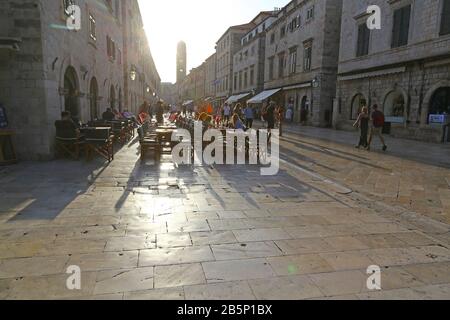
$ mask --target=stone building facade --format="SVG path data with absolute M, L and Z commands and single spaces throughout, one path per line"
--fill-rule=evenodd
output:
M 177 105 L 179 101 L 178 100 L 177 85 L 169 82 L 162 82 L 161 84 L 160 97 L 166 104 L 171 105 Z
M 339 129 L 350 129 L 362 106 L 372 106 L 376 103 L 384 112 L 387 120 L 391 125 L 391 135 L 425 141 L 442 142 L 444 135 L 444 125 L 449 121 L 446 115 L 450 113 L 450 0 L 420 1 L 410 0 L 388 1 L 363 1 L 344 1 L 341 36 L 341 44 L 339 61 L 338 98 L 335 105 L 334 126 Z M 368 16 L 366 12 L 368 5 L 378 5 L 381 9 L 381 30 L 370 30 L 365 26 Z
M 135 57 L 136 48 L 127 45 L 137 37 L 130 30 L 142 30 L 138 23 L 140 16 L 136 10 L 137 1 L 104 0 L 100 1 L 76 0 L 47 1 L 37 0 L 8 0 L 0 2 L 0 43 L 13 41 L 16 45 L 13 49 L 0 45 L 0 101 L 6 108 L 11 128 L 16 132 L 15 143 L 20 159 L 33 159 L 44 160 L 53 158 L 54 139 L 55 135 L 54 122 L 60 118 L 60 113 L 66 110 L 83 122 L 99 117 L 107 107 L 136 110 L 137 105 L 159 88 L 159 78 L 146 42 L 141 42 L 141 52 Z M 67 22 L 72 13 L 69 8 L 72 3 L 80 8 L 80 28 L 73 30 L 68 29 Z M 135 80 L 130 79 L 130 64 L 136 66 Z M 134 24 L 134 28 L 128 30 L 125 26 Z
M 205 97 L 209 99 L 209 100 L 213 100 L 215 98 L 216 92 L 216 84 L 215 86 L 216 78 L 216 55 L 215 53 L 213 54 L 205 60 Z
M 278 12 L 277 19 L 267 30 L 265 60 L 265 90 L 280 90 L 269 98 L 286 107 L 290 104 L 294 110 L 294 122 L 302 121 L 317 126 L 330 126 L 332 121 L 333 99 L 335 99 L 342 6 L 343 0 L 294 0 Z
M 179 99 L 180 105 L 188 101 L 192 101 L 196 104 L 201 103 L 205 96 L 205 63 L 196 68 L 193 68 L 180 84 L 178 84 L 179 95 Z
M 230 27 L 221 37 L 216 44 L 216 96 L 214 102 L 216 106 L 222 105 L 232 92 L 233 57 L 236 52 L 241 48 L 241 38 L 255 26 L 253 23 L 252 23 Z
M 269 28 L 276 18 L 274 12 L 262 12 L 252 21 L 255 25 L 255 27 L 242 37 L 240 48 L 233 57 L 233 84 L 232 91 L 233 95 L 237 95 L 246 93 L 254 95 L 262 91 L 264 87 L 265 46 L 266 42 L 266 29 Z
M 137 113 L 141 104 L 146 100 L 151 104 L 155 104 L 160 91 L 160 86 L 161 80 L 156 68 L 149 46 L 147 38 L 143 27 L 143 23 L 141 14 L 137 0 L 121 0 L 123 22 L 121 25 L 123 33 L 123 48 L 124 54 L 123 73 L 125 92 L 125 104 L 131 112 Z

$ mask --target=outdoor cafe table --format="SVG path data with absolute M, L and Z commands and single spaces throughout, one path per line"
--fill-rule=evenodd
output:
M 94 130 L 111 130 L 111 127 L 82 127 L 81 129 L 80 127 L 80 132 L 83 133 L 89 130 L 89 131 Z
M 178 128 L 170 128 L 170 129 L 158 127 L 155 131 L 155 133 L 158 137 L 158 140 L 167 142 L 171 140 L 172 134 Z

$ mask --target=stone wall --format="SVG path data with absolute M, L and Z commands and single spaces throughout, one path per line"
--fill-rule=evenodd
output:
M 41 8 L 39 0 L 11 0 L 0 2 L 0 37 L 11 37 L 21 39 L 20 51 L 0 50 L 0 102 L 5 106 L 10 126 L 16 133 L 14 141 L 19 159 L 48 159 L 51 151 L 51 144 L 49 137 L 45 90 L 47 73 L 43 64 L 44 58 L 42 32 L 40 17 Z
M 317 126 L 327 126 L 330 122 L 333 102 L 336 92 L 336 80 L 339 51 L 342 4 L 342 0 L 301 0 L 293 1 L 279 13 L 279 19 L 268 29 L 266 40 L 265 89 L 288 87 L 294 85 L 312 83 L 313 79 L 317 79 L 320 85 L 316 88 L 296 90 L 300 100 L 306 93 L 311 108 L 310 113 L 310 124 Z M 284 38 L 280 40 L 280 28 L 299 15 L 301 16 L 301 26 L 292 32 L 288 30 Z M 304 48 L 307 41 L 312 41 L 312 58 L 310 71 L 304 71 Z M 289 49 L 297 47 L 297 65 L 295 74 L 289 74 Z M 278 55 L 283 52 L 287 52 L 286 65 L 283 73 L 283 77 L 279 77 L 278 72 L 279 64 Z M 269 57 L 274 57 L 274 79 L 269 78 Z M 307 21 L 307 11 L 314 6 L 314 17 Z M 295 95 L 291 90 L 285 94 L 285 104 Z M 275 42 L 271 43 L 272 34 L 275 34 Z
M 355 117 L 352 111 L 352 103 L 355 96 L 362 93 L 370 107 L 377 103 L 386 114 L 387 99 L 392 92 L 398 92 L 403 96 L 405 103 L 403 122 L 392 124 L 391 136 L 407 138 L 432 142 L 441 142 L 443 135 L 442 126 L 428 125 L 429 107 L 432 97 L 436 90 L 442 87 L 450 87 L 450 35 L 439 37 L 442 1 L 409 1 L 401 0 L 394 3 L 389 3 L 385 1 L 369 1 L 363 0 L 358 2 L 350 1 L 344 1 L 342 20 L 342 26 L 338 86 L 338 106 L 334 126 L 339 129 L 350 130 Z M 354 19 L 364 12 L 370 4 L 380 5 L 382 12 L 382 29 L 371 31 L 369 50 L 369 55 L 356 58 L 357 25 L 363 22 L 368 17 L 363 15 L 362 20 Z M 391 49 L 391 36 L 394 10 L 410 3 L 412 8 L 408 46 Z

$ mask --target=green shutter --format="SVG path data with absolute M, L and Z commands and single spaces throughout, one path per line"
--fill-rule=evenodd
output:
M 445 35 L 450 34 L 450 0 L 444 0 L 444 2 L 441 20 L 441 26 L 440 35 Z
M 401 25 L 401 12 L 400 10 L 396 10 L 394 13 L 393 29 L 392 40 L 392 47 L 394 47 L 394 48 L 399 46 L 400 33 Z
M 410 18 L 411 12 L 411 7 L 410 5 L 403 8 L 402 9 L 401 28 L 401 36 L 400 41 L 401 45 L 408 45 L 409 35 Z

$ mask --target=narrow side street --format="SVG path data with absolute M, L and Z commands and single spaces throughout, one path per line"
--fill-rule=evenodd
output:
M 450 295 L 449 192 L 450 169 L 446 162 L 447 147 L 428 145 L 429 163 L 425 163 L 423 154 L 407 153 L 408 145 L 399 140 L 388 140 L 391 149 L 387 154 L 357 150 L 352 146 L 355 135 L 321 129 L 287 127 L 281 145 L 281 172 L 275 177 L 261 177 L 258 166 L 175 167 L 167 156 L 158 168 L 150 160 L 142 165 L 138 158 L 138 144 L 132 142 L 117 153 L 114 162 L 107 166 L 99 160 L 90 163 L 61 160 L 46 163 L 28 162 L 0 169 L 0 299 L 7 299 L 246 299 L 448 299 Z M 378 264 L 382 270 L 382 291 L 367 290 L 367 267 Z M 82 279 L 81 290 L 67 290 L 67 267 L 80 266 Z

